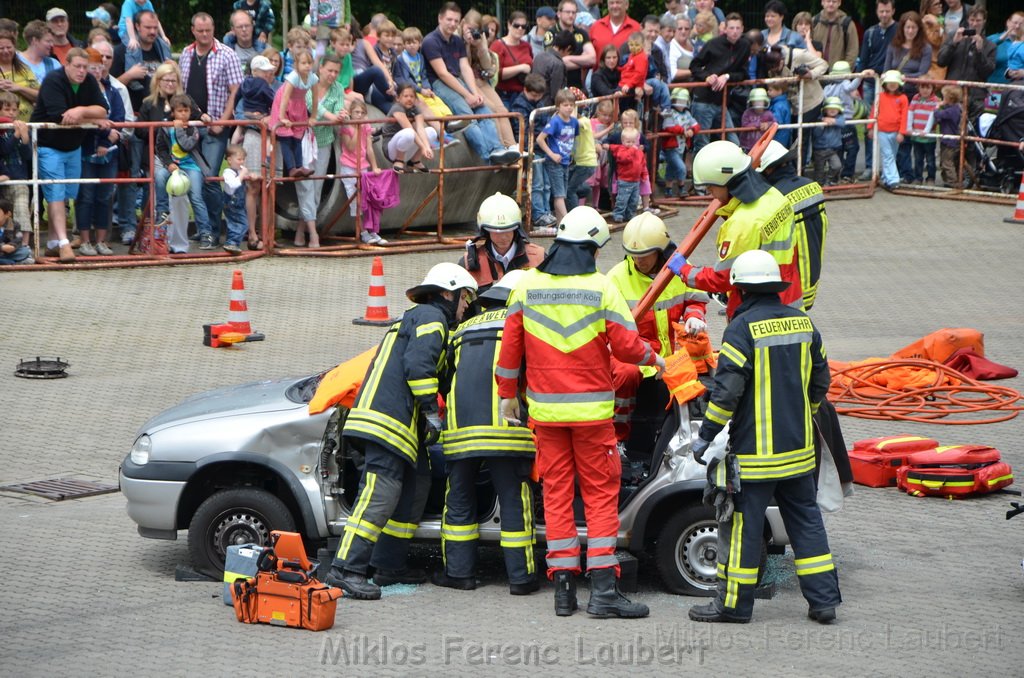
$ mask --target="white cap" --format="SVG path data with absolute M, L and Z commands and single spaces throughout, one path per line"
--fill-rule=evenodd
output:
M 63 9 L 57 7 L 53 7 L 47 11 L 45 17 L 46 21 L 51 21 L 56 18 L 61 17 L 67 18 L 68 16 L 67 12 Z
M 269 59 L 262 55 L 255 55 L 250 62 L 250 71 L 272 71 L 276 70 L 275 67 Z

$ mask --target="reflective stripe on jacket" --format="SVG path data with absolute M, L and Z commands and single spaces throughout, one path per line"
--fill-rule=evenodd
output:
M 520 426 L 512 426 L 501 417 L 499 409 L 500 400 L 494 376 L 507 312 L 506 307 L 485 312 L 463 323 L 455 330 L 449 346 L 450 364 L 453 374 L 446 404 L 446 427 L 442 435 L 445 458 L 450 460 L 478 457 L 532 457 L 536 453 L 530 429 Z
M 796 175 L 794 171 L 778 179 L 774 172 L 769 178 L 775 188 L 785 195 L 794 212 L 794 239 L 796 243 L 800 281 L 803 292 L 804 311 L 810 310 L 814 303 L 820 278 L 828 226 L 825 198 L 821 186 L 813 180 Z
M 740 463 L 742 481 L 757 482 L 791 477 L 812 471 L 815 465 L 812 422 L 812 415 L 827 392 L 830 382 L 830 374 L 821 338 L 807 314 L 780 303 L 777 295 L 754 295 L 743 302 L 725 331 L 711 398 L 700 433 L 703 439 L 712 440 L 731 418 L 730 444 Z
M 531 419 L 541 423 L 586 424 L 612 419 L 614 406 L 610 361 L 611 356 L 625 363 L 652 365 L 656 362 L 656 354 L 639 336 L 625 300 L 608 278 L 600 273 L 558 276 L 532 269 L 511 294 L 496 373 L 500 398 L 516 397 L 521 364 L 526 360 L 527 399 Z
M 344 426 L 343 435 L 347 438 L 373 440 L 400 455 L 415 465 L 419 449 L 418 416 L 421 406 L 435 408 L 439 384 L 438 379 L 446 359 L 445 349 L 448 337 L 447 318 L 441 309 L 430 304 L 418 304 L 407 310 L 401 319 L 390 326 L 372 362 Z

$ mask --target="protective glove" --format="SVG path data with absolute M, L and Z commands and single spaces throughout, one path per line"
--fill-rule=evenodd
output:
M 666 362 L 664 358 L 659 354 L 655 354 L 655 363 L 654 365 L 657 371 L 656 376 L 657 379 L 661 379 L 663 375 L 666 368 Z
M 693 453 L 694 458 L 699 464 L 706 465 L 708 464 L 703 458 L 703 454 L 708 448 L 711 442 L 703 439 L 703 438 L 698 437 L 691 443 L 691 450 Z M 717 460 L 715 462 L 717 465 Z
M 686 258 L 682 253 L 677 251 L 669 259 L 666 264 L 666 267 L 676 275 L 682 277 L 683 268 L 688 264 Z
M 426 424 L 426 429 L 424 441 L 424 446 L 430 446 L 437 442 L 443 429 L 443 423 L 439 414 L 438 410 L 423 411 Z
M 500 400 L 500 413 L 503 419 L 513 425 L 518 426 L 522 425 L 520 417 L 520 404 L 518 398 L 508 398 Z
M 706 330 L 707 326 L 706 322 L 702 319 L 695 317 L 690 317 L 685 322 L 685 327 L 686 331 L 689 336 L 695 336 Z

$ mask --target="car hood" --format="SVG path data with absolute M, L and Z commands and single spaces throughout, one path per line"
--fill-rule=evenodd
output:
M 285 396 L 290 387 L 308 378 L 308 376 L 252 382 L 213 390 L 194 395 L 154 416 L 140 429 L 140 433 L 152 433 L 167 427 L 222 417 L 261 413 L 307 407 L 306 403 L 296 402 Z

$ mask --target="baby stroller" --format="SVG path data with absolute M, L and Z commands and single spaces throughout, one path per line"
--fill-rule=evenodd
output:
M 1024 155 L 1014 146 L 988 146 L 976 141 L 968 149 L 969 157 L 973 157 L 973 162 L 968 162 L 968 176 L 973 186 L 981 190 L 996 191 L 1010 195 L 1017 194 L 1024 165 Z M 982 136 L 995 140 L 1017 143 L 1024 139 L 1024 91 L 1014 90 L 1005 93 L 1001 98 L 998 114 L 981 114 L 978 124 L 979 134 L 972 122 L 968 120 L 968 135 Z

